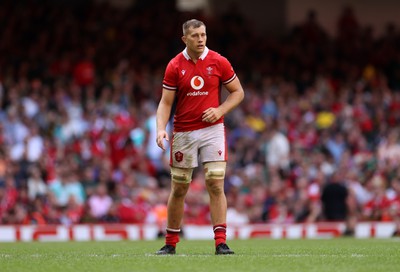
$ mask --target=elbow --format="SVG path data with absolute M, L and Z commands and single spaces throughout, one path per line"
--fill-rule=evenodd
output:
M 242 102 L 243 101 L 245 96 L 244 91 L 242 88 L 238 91 L 239 95 L 239 102 Z

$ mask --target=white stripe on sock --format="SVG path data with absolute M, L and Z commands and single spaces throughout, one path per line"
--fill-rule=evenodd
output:
M 174 232 L 179 232 L 182 230 L 178 229 L 166 228 L 167 231 Z
M 213 229 L 214 233 L 217 229 L 221 229 L 226 230 L 226 228 L 221 226 L 217 226 L 219 227 L 216 227 Z

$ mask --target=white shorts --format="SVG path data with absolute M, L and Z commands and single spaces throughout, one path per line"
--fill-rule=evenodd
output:
M 188 132 L 178 132 L 174 133 L 172 138 L 171 157 L 170 162 L 171 166 L 181 168 L 194 168 L 198 166 L 198 160 L 202 163 L 214 161 L 227 161 L 225 128 L 223 122 L 215 125 L 201 129 Z

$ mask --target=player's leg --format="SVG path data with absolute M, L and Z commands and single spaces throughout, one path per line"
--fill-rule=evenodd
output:
M 204 163 L 204 168 L 206 180 L 206 185 L 210 198 L 210 206 L 211 220 L 213 225 L 214 237 L 216 249 L 216 254 L 231 254 L 235 253 L 226 245 L 226 229 L 227 227 L 226 222 L 227 204 L 226 197 L 224 191 L 224 179 L 226 166 L 226 162 L 219 161 L 221 162 L 208 162 Z
M 176 230 L 180 228 L 183 217 L 184 209 L 184 201 L 189 187 L 189 183 L 179 183 L 173 181 L 171 185 L 171 193 L 170 193 L 167 206 L 168 206 L 167 223 L 167 229 L 174 229 Z
M 226 245 L 226 223 L 227 203 L 224 191 L 224 182 L 226 167 L 226 161 L 227 157 L 226 152 L 226 147 L 225 130 L 223 124 L 219 124 L 214 126 L 204 129 L 201 136 L 202 142 L 200 146 L 200 156 L 204 169 L 207 189 L 210 197 L 210 207 L 211 219 L 213 226 L 214 235 L 216 250 L 216 254 L 231 254 L 235 253 Z
M 227 203 L 224 191 L 224 179 L 226 166 L 226 162 L 222 161 L 220 162 L 208 162 L 204 163 L 204 168 L 206 184 L 206 187 L 210 197 L 210 204 L 211 220 L 213 225 L 226 224 L 226 219 Z
M 176 245 L 179 241 L 179 238 L 184 211 L 184 202 L 192 177 L 193 168 L 187 169 L 171 167 L 171 190 L 168 201 L 167 206 L 167 225 L 165 239 L 165 246 L 155 253 L 161 255 L 170 254 L 175 254 Z
M 184 203 L 185 199 L 192 177 L 193 169 L 183 169 L 179 168 L 171 167 L 171 177 L 172 181 L 171 186 L 171 192 L 169 196 L 167 208 L 167 225 L 166 244 L 171 245 L 175 247 L 179 240 L 180 231 L 183 218 L 184 210 Z
M 167 205 L 167 225 L 165 239 L 165 246 L 155 253 L 160 255 L 171 254 L 175 254 L 175 249 L 176 245 L 179 241 L 179 238 L 184 211 L 184 205 L 185 197 L 189 188 L 190 183 L 192 179 L 193 168 L 197 166 L 197 147 L 193 143 L 193 132 L 186 132 L 182 133 L 176 133 L 173 137 L 171 149 L 171 190 Z

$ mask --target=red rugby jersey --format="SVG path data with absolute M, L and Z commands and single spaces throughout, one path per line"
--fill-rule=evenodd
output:
M 210 50 L 206 47 L 202 55 L 196 63 L 193 62 L 188 54 L 186 49 L 171 60 L 166 69 L 162 87 L 171 91 L 176 91 L 176 109 L 174 117 L 174 131 L 179 132 L 190 131 L 199 129 L 223 122 L 223 117 L 215 123 L 202 122 L 202 117 L 203 111 L 210 107 L 218 107 L 221 102 L 221 84 L 226 84 L 234 80 L 236 75 L 229 61 L 218 53 L 214 51 Z

